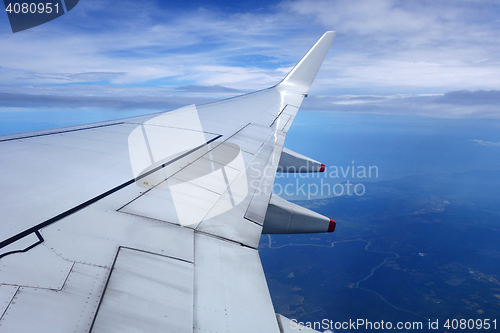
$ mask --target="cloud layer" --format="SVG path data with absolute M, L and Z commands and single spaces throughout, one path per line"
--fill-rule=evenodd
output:
M 462 90 L 448 92 L 444 94 L 419 94 L 415 95 L 409 94 L 385 95 L 348 95 L 326 96 L 312 96 L 304 105 L 308 110 L 323 111 L 368 113 L 394 115 L 416 115 L 428 117 L 451 118 L 481 118 L 500 119 L 500 91 L 496 90 L 486 91 L 481 90 L 477 91 Z
M 350 1 L 304 0 L 263 3 L 255 7 L 222 5 L 220 1 L 199 3 L 195 7 L 167 5 L 161 1 L 87 0 L 59 19 L 39 27 L 12 35 L 6 21 L 0 21 L 2 36 L 0 52 L 0 107 L 50 105 L 91 105 L 101 107 L 123 108 L 140 104 L 152 109 L 166 105 L 181 105 L 188 100 L 206 101 L 276 85 L 325 30 L 338 30 L 338 35 L 311 91 L 311 97 L 303 107 L 316 110 L 415 114 L 448 117 L 497 117 L 500 68 L 498 30 L 500 9 L 495 1 L 446 1 L 434 2 L 428 1 L 354 0 Z
M 479 145 L 490 147 L 500 147 L 500 142 L 494 142 L 481 140 L 475 139 L 472 141 Z

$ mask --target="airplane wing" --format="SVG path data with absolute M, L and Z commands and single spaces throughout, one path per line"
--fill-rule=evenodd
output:
M 323 164 L 284 148 L 285 136 L 335 36 L 336 32 L 327 32 L 280 84 L 265 90 L 201 106 L 192 105 L 168 112 L 86 125 L 0 137 L 0 192 L 0 332 L 293 332 L 282 315 L 275 315 L 257 249 L 261 233 L 297 233 L 334 231 L 334 221 L 279 198 L 271 193 L 276 172 L 319 172 L 324 170 Z

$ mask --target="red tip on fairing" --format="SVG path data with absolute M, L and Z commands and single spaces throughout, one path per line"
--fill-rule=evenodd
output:
M 320 172 L 324 172 L 325 170 L 325 164 L 321 164 Z
M 334 220 L 330 219 L 329 227 L 328 228 L 328 232 L 332 232 L 335 231 L 336 226 L 336 222 Z

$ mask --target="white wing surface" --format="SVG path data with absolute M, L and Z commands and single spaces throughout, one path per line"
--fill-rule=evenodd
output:
M 269 89 L 207 105 L 191 106 L 168 112 L 88 125 L 0 137 L 0 192 L 0 332 L 293 332 L 283 324 L 284 317 L 275 315 L 257 250 L 264 223 L 274 233 L 333 231 L 336 222 L 270 195 L 277 167 L 290 169 L 299 164 L 302 172 L 320 172 L 325 166 L 287 149 L 282 157 L 285 136 L 335 36 L 335 32 L 327 32 L 281 83 Z

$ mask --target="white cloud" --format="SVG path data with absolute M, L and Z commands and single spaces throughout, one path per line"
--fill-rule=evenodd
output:
M 215 84 L 224 85 L 230 83 L 238 89 L 238 82 L 248 81 L 247 87 L 261 88 L 275 77 L 274 70 L 229 64 L 232 58 L 252 53 L 263 54 L 274 54 L 268 49 L 278 49 L 277 45 L 273 43 L 271 31 L 277 24 L 269 15 L 237 14 L 225 15 L 200 9 L 185 13 L 177 19 L 169 11 L 159 11 L 152 2 L 141 2 L 140 6 L 130 1 L 123 1 L 119 6 L 115 6 L 116 12 L 104 11 L 112 17 L 106 19 L 101 12 L 102 21 L 96 21 L 91 17 L 97 13 L 96 8 L 102 7 L 102 3 L 88 0 L 84 6 L 80 6 L 65 17 L 65 21 L 58 21 L 18 34 L 5 34 L 0 49 L 3 71 L 0 82 L 39 84 L 60 84 L 71 82 L 93 81 L 90 76 L 82 80 L 86 73 L 117 72 L 123 75 L 106 78 L 113 84 L 139 84 L 143 82 L 165 78 L 180 82 L 188 81 L 198 84 Z M 54 25 L 60 30 L 54 34 Z M 73 20 L 68 20 L 71 13 Z
M 311 96 L 303 103 L 302 110 L 309 110 L 339 112 L 372 113 L 376 114 L 421 116 L 439 118 L 479 118 L 500 119 L 500 91 L 471 91 L 464 90 L 460 91 L 454 91 L 443 94 L 424 94 L 368 95 L 343 95 L 331 96 L 327 95 L 319 96 Z
M 441 91 L 461 89 L 500 89 L 500 83 L 497 79 L 500 73 L 499 59 L 497 55 L 500 44 L 497 37 L 498 21 L 492 14 L 496 9 L 493 3 L 484 2 L 482 7 L 471 1 L 445 1 L 437 2 L 384 0 L 380 1 L 360 0 L 345 1 L 309 0 L 283 2 L 282 6 L 287 10 L 308 18 L 327 29 L 339 30 L 326 66 L 327 70 L 320 73 L 320 77 L 325 84 L 356 88 L 381 87 L 391 88 L 405 86 L 410 90 L 417 88 L 441 89 Z
M 384 0 L 380 1 L 362 0 L 343 1 L 311 0 L 284 1 L 277 6 L 253 12 L 227 13 L 211 9 L 195 8 L 181 13 L 163 9 L 154 2 L 87 0 L 63 17 L 45 25 L 16 34 L 7 33 L 8 27 L 4 25 L 0 53 L 0 91 L 7 93 L 29 93 L 56 96 L 104 96 L 108 97 L 159 96 L 206 97 L 210 90 L 225 98 L 230 92 L 210 88 L 216 85 L 243 91 L 261 89 L 279 82 L 283 77 L 325 30 L 338 30 L 338 35 L 310 93 L 311 98 L 304 105 L 314 109 L 337 111 L 341 108 L 355 112 L 403 113 L 403 103 L 406 113 L 450 117 L 497 117 L 494 106 L 481 104 L 467 105 L 440 103 L 421 93 L 442 94 L 447 91 L 470 90 L 500 90 L 500 69 L 497 10 L 494 2 L 484 1 L 480 7 L 473 1 L 444 1 L 440 2 Z M 346 94 L 366 95 L 381 94 L 379 101 L 339 97 Z M 175 89 L 179 86 L 205 86 L 209 88 L 189 92 Z
M 481 140 L 475 139 L 472 141 L 479 145 L 485 146 L 496 147 L 500 147 L 500 142 L 494 142 Z

